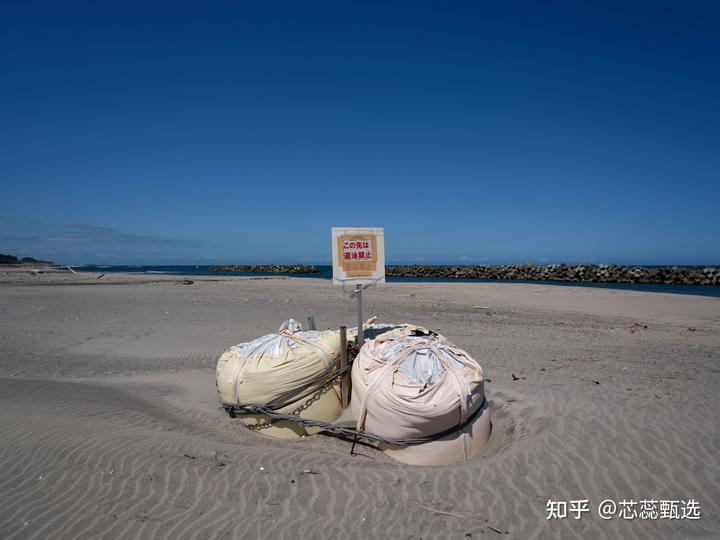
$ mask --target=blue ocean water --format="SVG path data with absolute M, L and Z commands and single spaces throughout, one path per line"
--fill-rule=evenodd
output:
M 243 276 L 280 275 L 310 279 L 332 279 L 332 267 L 328 265 L 317 265 L 321 273 L 311 274 L 297 274 L 283 273 L 279 274 L 248 272 L 223 272 L 211 271 L 207 265 L 87 265 L 74 267 L 75 271 L 83 272 L 106 273 L 120 273 L 194 276 Z M 692 285 L 667 285 L 645 284 L 573 282 L 473 279 L 435 278 L 409 278 L 388 276 L 385 281 L 392 282 L 466 282 L 489 283 L 526 283 L 563 286 L 572 286 L 652 292 L 672 293 L 720 297 L 720 287 L 716 287 Z

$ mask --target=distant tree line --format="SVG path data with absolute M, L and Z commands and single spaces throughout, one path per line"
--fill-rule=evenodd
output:
M 31 257 L 24 257 L 19 260 L 16 256 L 4 254 L 0 254 L 0 264 L 18 264 L 29 263 L 50 264 L 54 263 L 52 261 L 48 261 L 38 260 Z

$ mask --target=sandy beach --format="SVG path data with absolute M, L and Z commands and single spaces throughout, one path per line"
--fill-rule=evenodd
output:
M 296 440 L 275 440 L 248 431 L 219 408 L 214 376 L 216 360 L 226 347 L 274 331 L 284 319 L 314 316 L 320 329 L 355 324 L 355 304 L 327 280 L 294 278 L 195 277 L 185 284 L 182 277 L 48 273 L 0 270 L 0 538 L 534 538 L 717 538 L 720 534 L 720 392 L 720 298 L 697 296 L 507 283 L 391 283 L 365 291 L 365 312 L 385 322 L 410 322 L 439 331 L 472 354 L 485 370 L 494 428 L 483 458 L 452 466 L 416 467 L 398 463 L 370 447 L 351 455 L 349 442 L 319 435 Z M 701 519 L 600 519 L 596 506 L 604 500 L 696 500 L 701 506 Z M 546 501 L 589 500 L 590 512 L 578 519 L 546 520 Z

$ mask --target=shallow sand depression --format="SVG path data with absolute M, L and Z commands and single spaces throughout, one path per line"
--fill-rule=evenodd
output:
M 192 278 L 193 284 L 182 284 L 183 279 L 120 275 L 0 273 L 0 538 L 549 538 L 554 536 L 601 538 L 717 537 L 720 533 L 720 422 L 720 298 L 536 285 L 469 283 L 396 283 L 370 288 L 364 294 L 365 312 L 385 322 L 408 322 L 438 330 L 477 359 L 485 371 L 493 422 L 492 436 L 481 458 L 459 465 L 426 467 L 403 465 L 364 445 L 351 455 L 349 442 L 319 435 L 296 440 L 275 440 L 251 432 L 220 409 L 214 379 L 215 362 L 225 347 L 275 330 L 284 319 L 314 316 L 320 329 L 355 323 L 355 304 L 327 281 L 314 279 Z M 604 500 L 697 500 L 702 508 L 700 520 L 599 518 L 596 506 Z M 546 501 L 589 500 L 590 511 L 579 519 L 546 520 Z

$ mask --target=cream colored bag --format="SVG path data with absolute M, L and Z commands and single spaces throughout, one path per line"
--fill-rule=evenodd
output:
M 390 456 L 405 463 L 422 465 L 458 463 L 478 456 L 489 439 L 491 427 L 489 410 L 484 397 L 484 382 L 482 368 L 466 352 L 458 348 L 443 337 L 418 327 L 406 325 L 366 342 L 353 364 L 352 373 L 353 388 L 351 406 L 359 430 L 395 439 L 413 439 L 437 434 L 462 424 L 475 414 L 475 418 L 461 430 L 438 440 L 411 446 L 378 445 Z
M 339 331 L 302 331 L 300 324 L 291 319 L 283 324 L 277 333 L 264 336 L 255 340 L 230 347 L 219 359 L 216 370 L 216 384 L 222 402 L 226 404 L 251 404 L 264 405 L 279 397 L 312 381 L 338 360 L 340 353 L 340 342 Z M 338 386 L 330 385 L 313 401 L 307 395 L 277 411 L 282 413 L 297 414 L 302 417 L 331 422 L 339 416 L 341 409 Z M 319 431 L 315 428 L 305 428 L 295 423 L 280 421 L 258 430 L 263 434 L 284 438 L 295 437 Z M 239 419 L 250 426 L 268 420 L 265 415 L 240 415 Z

